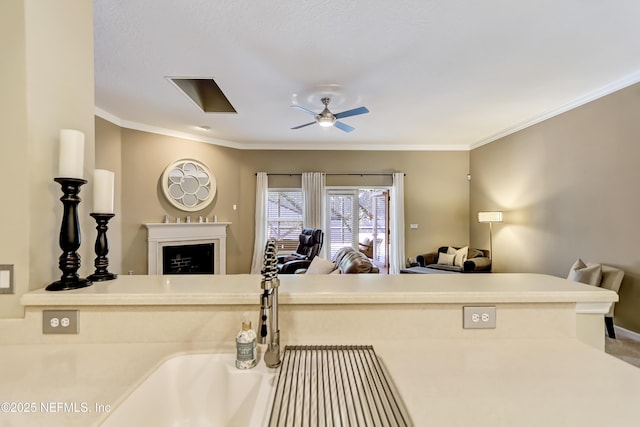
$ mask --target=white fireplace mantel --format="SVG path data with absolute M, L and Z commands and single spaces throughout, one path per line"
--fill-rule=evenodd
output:
M 212 223 L 148 223 L 144 224 L 148 231 L 148 274 L 163 274 L 162 257 L 163 247 L 168 246 L 175 246 L 214 243 L 214 274 L 226 274 L 226 229 L 230 222 L 214 222 Z

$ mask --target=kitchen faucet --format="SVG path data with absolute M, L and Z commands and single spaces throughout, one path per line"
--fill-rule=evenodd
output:
M 276 368 L 281 364 L 278 319 L 278 291 L 279 283 L 277 263 L 276 246 L 275 240 L 271 239 L 266 243 L 262 273 L 263 277 L 261 284 L 262 293 L 261 298 L 260 330 L 258 334 L 261 344 L 267 344 L 267 349 L 264 355 L 264 360 L 266 365 L 271 368 Z

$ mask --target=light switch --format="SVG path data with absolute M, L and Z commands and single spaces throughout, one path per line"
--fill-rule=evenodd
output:
M 419 228 L 418 224 L 410 224 L 410 229 L 413 229 L 414 230 Z
M 13 265 L 0 265 L 0 294 L 13 294 Z

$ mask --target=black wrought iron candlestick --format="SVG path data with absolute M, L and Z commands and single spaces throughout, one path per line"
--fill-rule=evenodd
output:
M 108 227 L 107 225 L 110 219 L 116 215 L 108 213 L 91 213 L 90 215 L 96 220 L 97 226 L 96 228 L 98 232 L 95 244 L 95 252 L 97 256 L 94 264 L 96 268 L 95 273 L 87 277 L 88 279 L 94 281 L 103 281 L 116 279 L 117 275 L 108 271 L 108 260 L 107 256 L 109 249 L 107 234 Z
M 76 289 L 92 285 L 92 281 L 84 278 L 80 278 L 77 273 L 80 266 L 80 257 L 76 250 L 80 247 L 81 239 L 80 228 L 78 218 L 77 206 L 81 200 L 78 196 L 81 186 L 88 182 L 86 180 L 77 178 L 54 178 L 54 181 L 61 185 L 63 196 L 60 200 L 63 202 L 64 209 L 59 239 L 59 244 L 63 252 L 59 259 L 59 268 L 63 273 L 60 280 L 52 283 L 45 288 L 49 291 L 56 291 Z

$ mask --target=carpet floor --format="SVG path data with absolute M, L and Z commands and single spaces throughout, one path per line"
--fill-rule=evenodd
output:
M 605 352 L 628 363 L 640 368 L 640 341 L 631 336 L 625 334 L 616 330 L 616 339 L 612 339 L 608 337 L 605 338 Z

